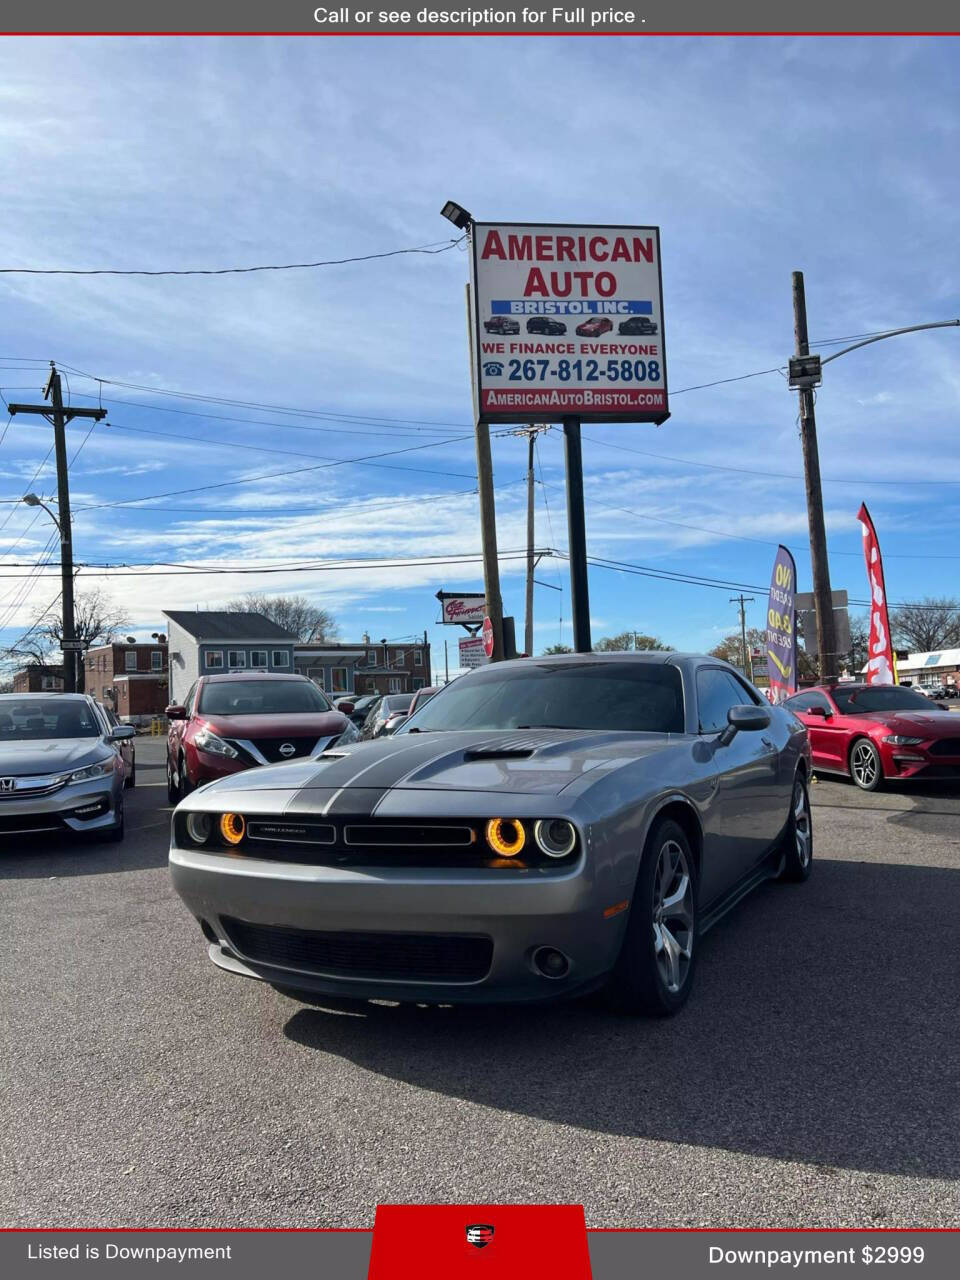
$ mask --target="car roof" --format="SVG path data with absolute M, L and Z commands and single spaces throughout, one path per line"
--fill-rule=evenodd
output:
M 285 673 L 275 672 L 240 671 L 236 672 L 201 676 L 206 683 L 237 682 L 252 680 L 288 681 L 295 680 L 299 682 L 313 683 L 304 676 L 294 672 Z
M 11 699 L 36 698 L 81 701 L 93 701 L 92 696 L 86 693 L 69 693 L 61 691 L 51 690 L 44 691 L 39 690 L 19 692 L 12 691 L 7 693 L 0 694 L 0 699 Z

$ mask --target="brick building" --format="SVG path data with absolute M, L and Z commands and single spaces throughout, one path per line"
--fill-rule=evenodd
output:
M 62 692 L 64 687 L 64 674 L 62 665 L 40 664 L 34 663 L 15 672 L 13 679 L 13 693 L 35 692 Z
M 425 632 L 422 641 L 398 643 L 373 642 L 366 632 L 359 643 L 297 644 L 294 650 L 295 669 L 312 679 L 331 696 L 352 693 L 359 695 L 413 692 L 431 684 L 431 655 Z
M 168 646 L 161 641 L 141 642 L 124 641 L 88 649 L 84 658 L 84 686 L 86 691 L 114 712 L 120 720 L 135 723 L 143 722 L 164 711 L 169 702 Z

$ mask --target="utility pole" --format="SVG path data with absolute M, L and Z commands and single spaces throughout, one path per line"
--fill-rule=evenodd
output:
M 445 685 L 449 683 L 449 665 L 448 646 L 448 642 L 445 638 L 444 644 L 445 666 Z
M 478 418 L 475 423 L 475 436 L 478 489 L 481 524 L 481 536 L 486 610 L 493 628 L 494 648 L 491 661 L 503 660 L 505 656 L 503 629 L 503 611 L 500 586 L 492 460 L 489 425 Z M 472 333 L 471 314 L 471 291 L 469 283 L 466 288 L 467 334 Z M 471 382 L 474 387 L 473 401 L 476 405 L 475 380 L 471 345 L 470 352 Z
M 571 605 L 573 632 L 573 647 L 575 652 L 591 652 L 591 637 L 585 525 L 581 435 L 581 422 L 579 418 L 570 417 L 563 420 L 566 468 L 566 492 L 568 523 L 568 539 L 571 580 Z
M 730 603 L 739 603 L 743 672 L 753 682 L 752 657 L 748 651 L 746 635 L 745 614 L 745 602 L 755 602 L 755 597 L 745 597 L 742 593 L 738 596 L 730 598 Z
M 63 406 L 60 376 L 51 360 L 51 371 L 43 391 L 45 401 L 50 400 L 50 405 L 8 404 L 8 410 L 11 416 L 19 412 L 40 415 L 55 426 L 55 450 L 58 486 L 58 526 L 60 534 L 62 595 L 62 645 L 64 661 L 64 687 L 66 692 L 76 692 L 76 659 L 75 640 L 73 551 L 65 425 L 76 418 L 87 418 L 99 421 L 108 416 L 105 409 L 67 408 Z
M 534 463 L 536 438 L 540 433 L 550 430 L 549 424 L 536 424 L 526 427 L 522 427 L 511 434 L 528 438 L 527 491 L 527 525 L 524 650 L 528 656 L 533 656 L 534 636 L 534 574 L 536 566 L 535 543 L 535 478 Z
M 803 455 L 817 635 L 821 680 L 835 680 L 838 675 L 838 660 L 824 518 L 822 490 L 814 408 L 813 386 L 799 386 L 800 430 Z M 803 273 L 795 270 L 792 274 L 792 283 L 796 357 L 809 356 L 809 347 Z

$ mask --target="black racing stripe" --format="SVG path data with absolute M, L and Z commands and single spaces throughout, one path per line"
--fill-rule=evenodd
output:
M 298 791 L 297 796 L 307 796 L 318 789 L 326 793 L 335 793 L 344 787 L 353 790 L 371 790 L 379 794 L 399 784 L 411 774 L 438 757 L 462 755 L 463 745 L 452 750 L 451 735 L 438 735 L 434 737 L 417 735 L 362 745 L 342 758 L 325 761 Z M 346 812 L 338 801 L 337 812 Z M 470 741 L 469 735 L 464 735 L 464 741 Z

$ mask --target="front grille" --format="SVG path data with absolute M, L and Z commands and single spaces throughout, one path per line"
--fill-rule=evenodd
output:
M 247 824 L 247 838 L 252 841 L 265 841 L 277 843 L 312 844 L 329 845 L 335 843 L 336 833 L 334 825 L 305 821 L 278 819 L 250 819 Z
M 493 949 L 492 939 L 480 936 L 350 932 L 319 932 L 260 925 L 225 917 L 222 922 L 229 941 L 240 955 L 256 963 L 310 973 L 349 977 L 433 982 L 464 983 L 480 981 L 489 972 Z
M 943 756 L 960 758 L 960 737 L 954 738 L 944 738 L 933 742 L 929 748 L 928 754 L 932 756 Z
M 22 815 L 0 814 L 0 835 L 47 831 L 62 831 L 64 826 L 59 816 L 55 814 L 26 814 Z
M 380 848 L 388 846 L 411 847 L 465 847 L 477 842 L 477 829 L 468 826 L 369 824 L 359 825 L 345 825 L 344 830 L 344 840 L 347 845 Z
M 276 763 L 311 755 L 321 736 L 314 734 L 308 737 L 285 737 L 259 738 L 251 740 L 254 746 L 269 763 Z M 240 751 L 243 758 L 253 765 L 261 763 L 245 749 L 241 741 L 232 740 L 232 744 Z M 283 753 L 280 748 L 289 744 L 294 748 L 293 753 Z

